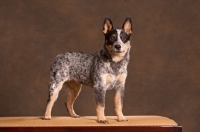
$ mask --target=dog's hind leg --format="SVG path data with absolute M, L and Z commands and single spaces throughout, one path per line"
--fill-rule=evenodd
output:
M 46 120 L 50 120 L 51 118 L 51 114 L 52 108 L 54 104 L 54 103 L 58 97 L 59 92 L 62 88 L 63 85 L 65 81 L 61 81 L 60 83 L 56 84 L 54 83 L 50 84 L 50 89 L 49 98 L 47 102 L 46 110 L 44 118 Z
M 76 118 L 80 118 L 80 116 L 76 114 L 73 108 L 73 105 L 81 90 L 82 84 L 79 83 L 73 80 L 66 82 L 67 88 L 67 99 L 65 104 L 69 113 L 71 117 Z

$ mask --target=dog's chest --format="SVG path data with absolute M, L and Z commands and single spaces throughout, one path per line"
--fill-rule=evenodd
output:
M 101 75 L 102 79 L 103 81 L 104 79 L 104 84 L 108 87 L 112 89 L 114 86 L 119 85 L 124 85 L 127 74 L 126 70 L 126 66 L 122 64 L 107 63 L 106 65 L 105 63 L 105 72 Z
M 124 73 L 117 75 L 118 76 L 111 74 L 102 74 L 102 77 L 101 75 L 103 82 L 103 83 L 106 89 L 109 90 L 114 88 L 118 88 L 118 86 L 124 86 L 127 74 L 125 73 Z
M 102 75 L 104 76 L 106 80 L 106 84 L 111 84 L 117 82 L 121 84 L 123 84 L 125 80 L 126 76 L 126 73 L 124 73 L 117 75 L 118 76 L 111 74 L 106 74 Z

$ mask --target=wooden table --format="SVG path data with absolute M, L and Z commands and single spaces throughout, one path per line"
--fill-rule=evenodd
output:
M 158 116 L 126 116 L 126 118 L 130 121 L 126 122 L 119 122 L 116 120 L 116 116 L 106 116 L 108 121 L 109 121 L 109 124 L 101 124 L 97 123 L 96 118 L 96 116 L 87 116 L 79 118 L 63 117 L 53 117 L 52 120 L 42 120 L 42 117 L 0 117 L 0 132 L 23 132 L 27 131 L 32 132 L 78 132 L 76 131 L 85 132 L 103 132 L 101 131 L 108 132 L 161 132 L 182 132 L 182 127 L 178 125 L 175 121 L 166 117 Z

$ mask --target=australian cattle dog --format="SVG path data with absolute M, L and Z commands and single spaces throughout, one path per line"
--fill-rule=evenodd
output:
M 132 33 L 132 24 L 130 16 L 126 18 L 123 24 L 122 29 L 114 29 L 112 22 L 108 17 L 106 17 L 103 24 L 103 33 L 105 37 L 105 41 L 102 49 L 94 54 L 90 54 L 79 52 L 67 52 L 63 54 L 58 55 L 54 60 L 51 67 L 50 74 L 49 94 L 49 98 L 47 104 L 44 119 L 51 120 L 51 114 L 52 108 L 58 96 L 59 92 L 62 88 L 64 83 L 66 84 L 67 88 L 67 96 L 66 105 L 70 116 L 76 118 L 81 117 L 76 114 L 73 108 L 74 103 L 81 90 L 82 85 L 86 85 L 92 87 L 94 91 L 96 105 L 97 121 L 100 123 L 108 123 L 104 115 L 106 90 L 111 90 L 111 89 L 115 91 L 114 101 L 115 105 L 115 109 L 118 121 L 122 122 L 124 121 L 128 121 L 124 116 L 122 112 L 124 91 L 125 89 L 125 82 L 127 75 L 127 66 L 129 62 L 130 55 L 129 54 L 131 46 L 130 43 L 130 37 Z

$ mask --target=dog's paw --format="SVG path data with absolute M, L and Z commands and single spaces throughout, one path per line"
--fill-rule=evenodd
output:
M 51 120 L 51 117 L 43 117 L 43 120 Z
M 119 122 L 127 122 L 129 120 L 125 118 L 122 119 L 118 119 Z
M 74 118 L 81 118 L 81 116 L 79 115 L 74 115 L 70 117 Z
M 98 120 L 98 123 L 106 124 L 110 123 L 106 120 Z

